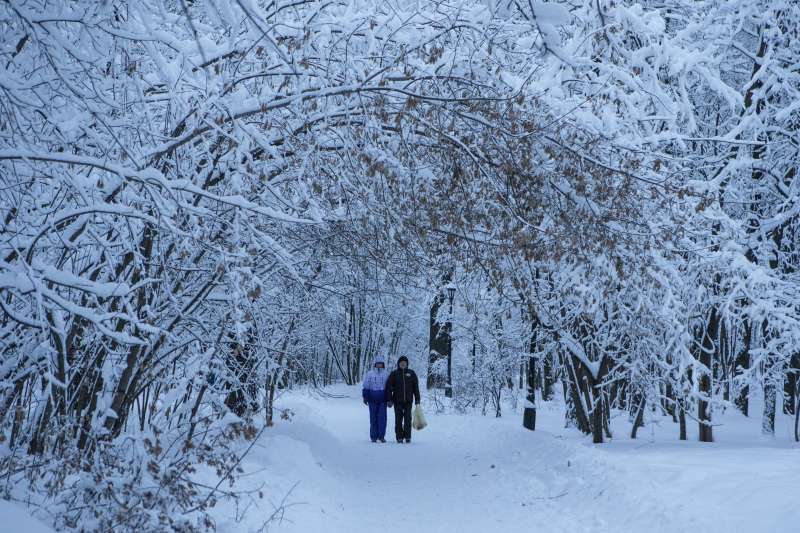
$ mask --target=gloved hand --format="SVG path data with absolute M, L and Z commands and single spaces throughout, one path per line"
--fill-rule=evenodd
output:
M 368 405 L 368 402 L 365 398 L 363 401 L 364 405 Z
M 387 402 L 387 407 L 389 408 L 393 408 L 393 403 L 391 402 Z

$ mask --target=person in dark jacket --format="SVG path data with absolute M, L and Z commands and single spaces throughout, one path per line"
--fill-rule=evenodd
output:
M 408 358 L 402 355 L 397 361 L 397 369 L 392 371 L 386 383 L 386 400 L 390 408 L 394 405 L 395 419 L 395 431 L 397 442 L 411 443 L 412 400 L 417 406 L 421 400 L 417 375 L 414 371 L 408 368 Z

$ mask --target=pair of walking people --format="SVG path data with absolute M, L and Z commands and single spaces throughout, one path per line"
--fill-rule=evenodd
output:
M 373 363 L 373 368 L 366 374 L 362 387 L 362 397 L 365 404 L 369 406 L 370 420 L 370 437 L 372 442 L 386 442 L 385 437 L 387 421 L 387 408 L 394 408 L 395 416 L 395 435 L 398 443 L 411 443 L 411 437 L 412 403 L 419 405 L 421 400 L 418 379 L 416 373 L 408 367 L 408 357 L 402 356 L 398 359 L 397 368 L 390 373 L 385 367 L 385 359 L 381 356 L 375 356 Z

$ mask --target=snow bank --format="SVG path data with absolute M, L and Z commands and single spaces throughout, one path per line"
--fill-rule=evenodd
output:
M 5 500 L 0 500 L 0 529 L 5 532 L 14 533 L 54 533 L 54 530 L 32 517 L 28 510 L 24 507 L 15 503 Z

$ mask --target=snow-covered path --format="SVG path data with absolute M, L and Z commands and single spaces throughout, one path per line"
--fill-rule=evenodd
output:
M 609 447 L 597 449 L 576 440 L 544 431 L 522 432 L 517 417 L 498 419 L 488 417 L 428 414 L 430 427 L 414 433 L 412 445 L 395 444 L 392 433 L 393 413 L 389 414 L 388 444 L 371 444 L 368 439 L 366 408 L 361 404 L 357 388 L 337 388 L 335 396 L 323 398 L 299 394 L 283 399 L 281 407 L 293 411 L 293 421 L 277 423 L 252 451 L 245 469 L 253 472 L 242 483 L 263 484 L 269 503 L 249 510 L 245 520 L 236 522 L 234 509 L 222 507 L 215 512 L 221 532 L 257 531 L 288 491 L 285 510 L 267 531 L 290 532 L 472 532 L 495 531 L 598 532 L 676 532 L 703 525 L 705 531 L 795 531 L 788 524 L 800 524 L 796 501 L 800 494 L 800 449 L 774 449 L 758 462 L 759 449 L 751 449 L 753 462 L 742 461 L 739 448 L 705 449 L 690 444 L 674 452 L 656 443 L 648 447 L 643 439 L 627 449 Z
M 548 524 L 552 531 L 566 530 L 575 523 L 572 519 L 555 524 L 551 512 L 537 512 L 537 508 L 554 508 L 561 505 L 554 503 L 568 491 L 564 484 L 567 456 L 561 447 L 551 446 L 547 454 L 552 466 L 527 477 L 524 472 L 541 466 L 542 461 L 535 459 L 543 449 L 530 443 L 526 446 L 521 437 L 537 440 L 535 435 L 525 435 L 503 423 L 491 424 L 492 419 L 482 419 L 480 427 L 471 427 L 475 418 L 459 416 L 432 416 L 430 427 L 413 435 L 413 443 L 409 445 L 395 443 L 390 426 L 387 444 L 371 444 L 365 429 L 366 411 L 356 397 L 330 400 L 341 405 L 330 410 L 324 423 L 329 432 L 319 433 L 311 452 L 330 478 L 331 484 L 324 492 L 331 497 L 328 506 L 311 503 L 303 511 L 304 519 L 316 508 L 328 527 L 335 531 L 400 531 L 413 524 L 413 531 L 492 531 L 526 523 L 540 526 Z M 298 531 L 308 531 L 307 525 L 298 522 Z

